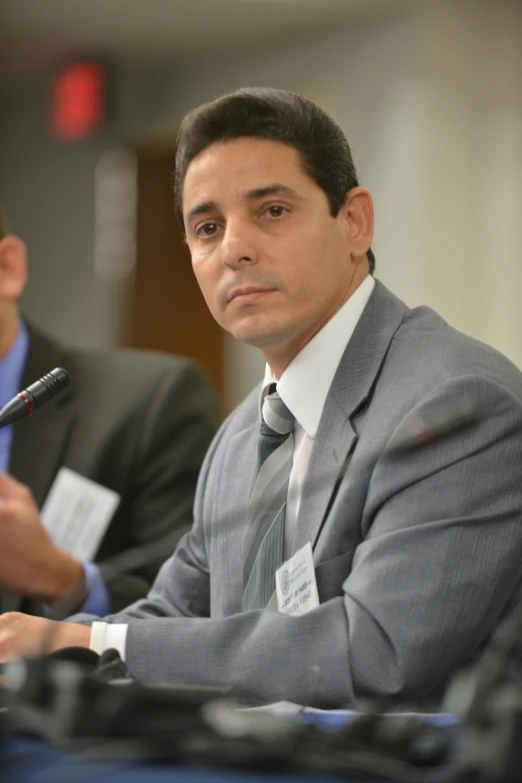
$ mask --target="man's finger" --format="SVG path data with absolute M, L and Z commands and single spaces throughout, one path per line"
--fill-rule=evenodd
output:
M 7 473 L 0 471 L 0 497 L 12 498 L 25 496 L 30 494 L 27 486 L 19 482 Z

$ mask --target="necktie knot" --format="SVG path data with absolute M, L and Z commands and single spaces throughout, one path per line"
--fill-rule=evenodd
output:
M 266 459 L 280 446 L 286 441 L 293 429 L 295 420 L 290 411 L 281 399 L 276 390 L 275 384 L 272 384 L 263 402 L 259 441 L 259 466 L 263 465 Z
M 281 435 L 287 435 L 293 430 L 295 419 L 294 417 L 279 395 L 273 383 L 263 401 L 262 412 L 262 419 L 268 428 Z

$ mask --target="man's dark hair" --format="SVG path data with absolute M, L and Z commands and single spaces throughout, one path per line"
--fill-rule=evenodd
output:
M 343 205 L 348 191 L 359 184 L 349 145 L 343 132 L 331 117 L 310 100 L 300 95 L 272 88 L 244 88 L 204 104 L 187 114 L 181 124 L 178 135 L 175 168 L 175 209 L 180 225 L 184 227 L 182 208 L 183 187 L 188 167 L 194 158 L 213 143 L 231 141 L 244 136 L 279 141 L 295 148 L 299 153 L 305 173 L 312 178 L 324 192 L 329 202 L 331 215 L 335 218 Z M 370 247 L 367 254 L 371 274 L 375 267 L 375 257 Z

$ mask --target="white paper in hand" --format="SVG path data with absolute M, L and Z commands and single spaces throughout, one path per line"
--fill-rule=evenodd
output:
M 52 541 L 77 559 L 82 560 L 92 560 L 106 531 L 112 517 L 120 500 L 119 494 L 63 466 L 57 476 L 42 507 L 41 518 Z

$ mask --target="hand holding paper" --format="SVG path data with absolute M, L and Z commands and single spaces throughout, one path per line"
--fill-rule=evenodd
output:
M 43 525 L 38 508 L 29 489 L 6 474 L 0 472 L 0 588 L 21 593 L 50 604 L 65 595 L 83 579 L 83 569 L 80 563 L 52 542 Z

